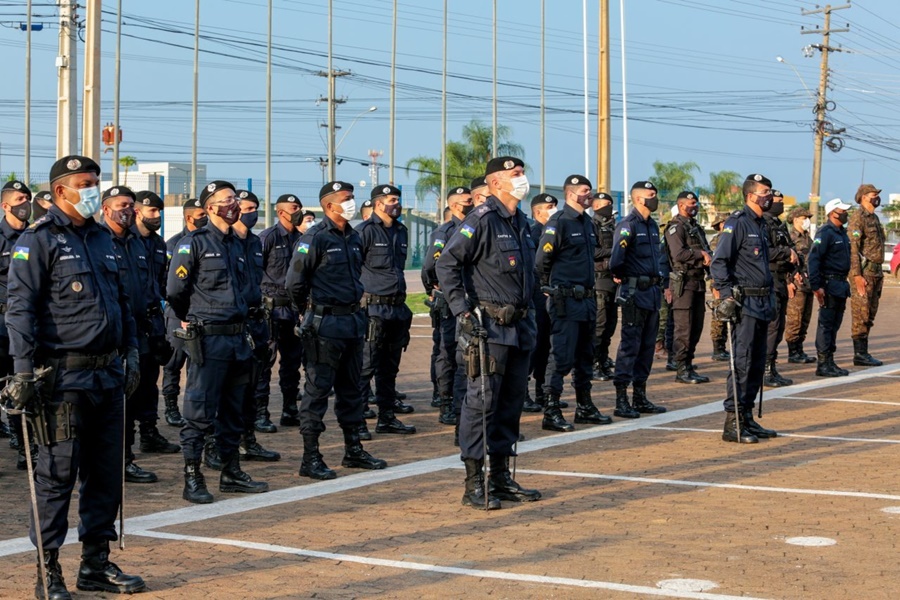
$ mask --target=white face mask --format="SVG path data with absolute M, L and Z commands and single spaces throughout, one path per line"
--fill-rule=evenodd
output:
M 348 221 L 352 219 L 356 214 L 357 210 L 355 200 L 352 198 L 344 202 L 340 203 L 341 209 L 341 216 Z
M 510 182 L 514 188 L 508 193 L 518 200 L 523 200 L 530 190 L 530 186 L 526 175 L 511 178 Z
M 801 227 L 803 231 L 807 231 L 809 230 L 811 225 L 811 221 L 810 218 L 804 218 L 804 219 L 801 224 Z
M 546 214 L 548 219 L 554 215 L 555 213 L 559 212 L 559 209 L 555 206 L 553 206 L 546 211 Z

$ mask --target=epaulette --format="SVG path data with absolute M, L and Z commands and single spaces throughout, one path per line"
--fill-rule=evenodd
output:
M 468 216 L 474 215 L 478 219 L 482 218 L 489 213 L 496 211 L 496 207 L 490 206 L 487 202 L 475 208 Z
M 28 228 L 34 230 L 48 223 L 52 223 L 52 219 L 49 214 L 45 214 L 32 223 Z
M 738 217 L 744 214 L 744 211 L 742 210 L 734 210 L 730 215 L 730 217 Z

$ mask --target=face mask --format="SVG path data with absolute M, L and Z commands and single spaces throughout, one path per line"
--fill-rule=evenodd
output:
M 548 219 L 558 212 L 559 212 L 559 209 L 555 205 L 548 209 L 547 210 L 546 214 Z
M 592 195 L 589 193 L 582 196 L 577 196 L 576 201 L 578 205 L 586 209 L 591 205 L 592 201 Z
M 194 219 L 193 224 L 194 222 L 194 227 L 198 229 L 205 227 L 208 223 L 208 216 L 204 216 L 199 218 Z
M 390 205 L 385 207 L 385 213 L 393 219 L 395 219 L 402 215 L 402 207 L 399 203 L 395 205 Z
M 27 222 L 31 215 L 32 209 L 30 203 L 26 202 L 19 205 L 10 207 L 9 212 L 16 218 L 23 222 Z
M 292 225 L 296 227 L 302 222 L 303 218 L 303 212 L 299 210 L 297 212 L 289 214 L 289 218 Z
M 158 231 L 160 229 L 162 222 L 162 217 L 156 217 L 154 218 L 142 218 L 142 222 L 147 229 L 152 232 Z
M 527 177 L 524 175 L 511 178 L 510 182 L 513 187 L 509 193 L 518 200 L 522 200 L 528 194 L 530 187 Z
M 875 208 L 879 207 L 881 203 L 881 199 L 880 196 L 873 197 L 870 201 L 873 207 Z
M 763 197 L 759 196 L 753 195 L 756 199 L 756 204 L 761 208 L 763 212 L 769 211 L 773 203 L 774 196 L 770 195 Z
M 659 196 L 651 198 L 644 198 L 644 205 L 651 213 L 657 211 L 659 203 Z
M 801 227 L 803 231 L 807 231 L 809 230 L 811 225 L 811 221 L 810 218 L 804 218 L 804 219 L 801 224 Z
M 772 203 L 768 211 L 771 215 L 776 216 L 780 216 L 784 211 L 784 202 L 772 202 Z
M 474 209 L 474 205 L 461 205 L 460 208 L 460 212 L 464 215 L 462 216 L 467 216 Z
M 590 217 L 592 218 L 594 214 L 594 210 L 592 208 L 589 208 L 585 209 L 585 214 Z
M 840 213 L 836 215 L 839 222 L 844 226 L 846 226 L 848 222 L 849 214 L 846 212 L 842 213 Z
M 302 228 L 304 232 L 315 225 L 317 221 L 313 220 L 312 220 L 308 222 L 304 222 L 302 225 Z
M 350 221 L 356 214 L 357 210 L 355 200 L 352 198 L 344 202 L 340 203 L 341 211 L 341 215 L 345 220 Z
M 607 219 L 613 217 L 613 209 L 612 205 L 606 205 L 594 211 L 596 215 L 602 218 Z
M 693 218 L 697 216 L 699 212 L 699 207 L 695 205 L 694 206 L 688 207 L 686 211 L 689 217 Z
M 247 229 L 251 229 L 257 224 L 259 217 L 258 210 L 250 213 L 244 213 L 240 215 L 240 220 Z
M 229 225 L 233 225 L 240 218 L 239 206 L 236 202 L 231 204 L 215 207 L 215 214 Z
M 69 202 L 75 209 L 78 214 L 84 218 L 88 218 L 95 214 L 99 208 L 101 203 L 101 198 L 98 186 L 87 188 L 77 189 L 67 186 L 63 186 L 78 192 L 80 199 L 79 203 L 75 204 Z
M 46 208 L 45 208 L 40 204 L 36 201 L 33 201 L 32 205 L 33 211 L 32 210 L 35 220 L 36 220 L 44 216 L 48 212 Z

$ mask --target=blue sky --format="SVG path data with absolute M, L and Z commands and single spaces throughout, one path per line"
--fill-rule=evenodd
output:
M 812 101 L 794 71 L 774 58 L 785 56 L 813 91 L 817 87 L 819 56 L 804 59 L 800 48 L 822 39 L 799 31 L 821 25 L 821 16 L 801 17 L 800 10 L 814 3 L 794 0 L 626 0 L 626 16 L 630 181 L 649 177 L 652 161 L 695 161 L 702 167 L 696 183 L 706 186 L 711 171 L 763 172 L 784 192 L 804 200 L 809 193 L 812 163 Z M 857 0 L 851 9 L 833 13 L 833 28 L 850 22 L 850 33 L 833 35 L 832 43 L 853 51 L 831 54 L 833 121 L 848 130 L 841 153 L 824 152 L 822 198 L 851 197 L 863 177 L 888 191 L 900 191 L 900 120 L 894 110 L 900 90 L 899 8 L 895 0 Z M 254 189 L 263 190 L 266 0 L 201 0 L 202 50 L 200 76 L 200 158 L 211 178 L 254 179 Z M 193 4 L 190 0 L 124 1 L 122 123 L 125 139 L 121 151 L 143 161 L 190 160 Z M 326 93 L 326 80 L 311 73 L 325 68 L 327 2 L 323 0 L 275 0 L 274 136 L 273 193 L 308 193 L 322 180 L 316 157 L 326 155 L 320 124 L 327 118 L 326 105 L 315 100 Z M 368 178 L 367 168 L 352 161 L 366 161 L 368 149 L 382 149 L 387 164 L 392 0 L 335 0 L 334 67 L 353 72 L 337 82 L 338 95 L 348 100 L 338 108 L 338 123 L 346 126 L 371 105 L 379 109 L 360 118 L 339 149 L 338 177 L 353 182 Z M 412 186 L 416 176 L 402 168 L 412 156 L 440 154 L 442 2 L 399 0 L 396 183 Z M 582 3 L 577 0 L 548 0 L 546 29 L 547 183 L 558 184 L 567 174 L 583 171 L 581 48 Z M 499 0 L 498 66 L 500 122 L 512 128 L 514 141 L 523 145 L 532 181 L 539 181 L 540 3 L 536 0 Z M 491 120 L 491 4 L 482 0 L 450 1 L 448 103 L 450 140 L 472 118 Z M 22 171 L 25 34 L 12 26 L 23 9 L 4 5 L 0 10 L 0 56 L 5 71 L 0 97 L 0 169 Z M 55 150 L 56 28 L 33 33 L 33 172 L 46 172 Z M 612 188 L 623 189 L 619 2 L 611 0 L 613 116 Z M 103 39 L 103 121 L 112 120 L 115 2 L 107 1 Z M 588 7 L 591 110 L 596 111 L 598 2 L 591 0 Z M 36 21 L 53 21 L 56 7 L 35 2 Z M 596 118 L 591 116 L 591 178 L 595 178 Z

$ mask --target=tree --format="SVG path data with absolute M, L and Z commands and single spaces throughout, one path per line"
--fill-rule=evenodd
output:
M 125 169 L 123 185 L 127 186 L 127 176 L 130 168 L 135 166 L 137 163 L 136 157 L 129 155 L 127 155 L 119 158 L 119 164 Z
M 741 206 L 742 202 L 741 186 L 742 184 L 741 175 L 734 171 L 726 171 L 710 172 L 710 188 L 707 194 L 712 198 L 713 204 L 718 212 L 722 213 L 737 209 Z
M 655 161 L 653 164 L 654 174 L 650 179 L 657 188 L 661 200 L 673 202 L 681 191 L 695 189 L 694 172 L 699 172 L 700 168 L 697 163 L 690 161 L 684 163 Z
M 488 161 L 492 156 L 492 128 L 474 119 L 463 128 L 461 141 L 449 141 L 446 146 L 447 186 L 467 185 L 476 177 L 483 175 Z M 419 175 L 416 184 L 416 196 L 422 199 L 430 193 L 440 197 L 441 183 L 441 156 L 435 157 L 420 155 L 410 159 L 407 163 L 405 169 L 408 175 L 411 170 L 418 171 Z M 510 155 L 524 158 L 524 150 L 522 146 L 508 140 L 512 131 L 509 127 L 500 125 L 498 129 L 498 155 Z M 439 204 L 444 200 L 439 198 Z
M 10 172 L 3 181 L 4 183 L 17 180 L 20 180 L 16 172 Z M 33 194 L 37 193 L 38 189 L 38 182 L 33 181 L 25 182 Z

